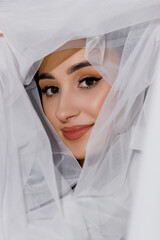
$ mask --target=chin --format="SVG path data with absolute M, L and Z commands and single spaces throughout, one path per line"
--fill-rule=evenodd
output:
M 86 155 L 86 150 L 89 138 L 89 135 L 91 134 L 86 135 L 88 136 L 83 136 L 83 137 L 78 139 L 74 141 L 69 141 L 63 138 L 62 140 L 64 143 L 69 149 L 77 160 L 84 160 Z
M 86 148 L 88 140 L 87 138 L 86 141 L 81 142 L 81 141 L 78 143 L 79 142 L 71 144 L 66 144 L 66 145 L 70 150 L 77 160 L 85 159 L 86 153 Z
M 79 160 L 83 159 L 84 160 L 85 159 L 86 151 L 86 146 L 82 148 L 82 145 L 81 147 L 79 146 L 74 147 L 72 146 L 73 147 L 68 146 L 68 147 L 77 160 Z

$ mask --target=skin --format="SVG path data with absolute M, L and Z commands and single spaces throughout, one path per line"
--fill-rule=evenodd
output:
M 45 114 L 60 137 L 64 143 L 71 151 L 75 157 L 79 160 L 81 165 L 82 165 L 85 158 L 87 143 L 93 127 L 103 104 L 111 88 L 111 87 L 107 81 L 103 79 L 93 66 L 85 64 L 78 68 L 73 69 L 75 65 L 86 61 L 84 54 L 85 49 L 70 49 L 51 54 L 45 58 L 42 63 L 39 70 L 39 85 L 42 92 L 42 103 Z M 82 125 L 89 126 L 89 129 L 82 136 L 77 139 L 68 139 L 64 134 L 62 128 L 76 126 Z M 60 62 L 56 60 L 60 58 Z

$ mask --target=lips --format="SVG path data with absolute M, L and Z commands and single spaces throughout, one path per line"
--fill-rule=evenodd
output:
M 93 124 L 89 125 L 77 125 L 70 127 L 66 127 L 62 128 L 62 130 L 64 137 L 68 139 L 69 140 L 75 140 L 79 138 L 84 135 L 84 134 L 90 130 L 93 125 Z

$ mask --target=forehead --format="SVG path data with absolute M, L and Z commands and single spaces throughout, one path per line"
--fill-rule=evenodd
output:
M 70 49 L 67 49 L 51 53 L 50 55 L 46 56 L 42 62 L 42 63 L 39 69 L 39 73 L 46 73 L 50 72 L 63 63 L 67 63 L 71 65 L 76 63 L 80 61 L 80 60 L 84 60 L 85 58 L 84 54 L 85 50 L 84 48 L 74 48 Z

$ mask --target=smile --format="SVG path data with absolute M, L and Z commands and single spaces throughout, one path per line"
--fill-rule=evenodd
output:
M 79 138 L 85 134 L 85 133 L 89 131 L 93 125 L 93 124 L 89 125 L 77 125 L 70 127 L 66 127 L 62 128 L 62 130 L 64 137 L 68 139 L 69 140 L 75 140 Z

